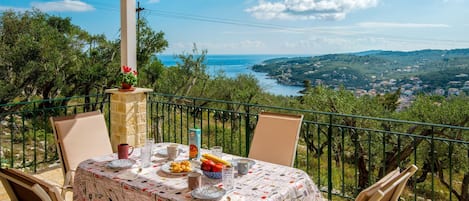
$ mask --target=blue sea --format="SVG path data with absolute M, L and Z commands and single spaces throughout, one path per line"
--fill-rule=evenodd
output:
M 269 59 L 283 57 L 295 57 L 291 55 L 282 56 L 284 55 L 206 55 L 207 72 L 208 74 L 214 76 L 221 71 L 228 77 L 233 78 L 240 74 L 251 74 L 258 79 L 260 85 L 265 91 L 275 95 L 294 96 L 300 95 L 298 92 L 304 88 L 298 86 L 294 86 L 284 85 L 279 83 L 274 79 L 269 78 L 266 73 L 257 72 L 253 71 L 251 67 L 256 64 L 262 63 L 262 61 Z M 177 62 L 181 61 L 172 55 L 159 55 L 157 56 L 165 66 L 174 66 Z

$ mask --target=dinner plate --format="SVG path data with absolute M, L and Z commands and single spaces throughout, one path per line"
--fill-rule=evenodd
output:
M 107 163 L 106 165 L 108 168 L 115 169 L 124 169 L 131 168 L 136 162 L 135 160 L 129 159 L 116 159 L 118 160 L 113 160 Z
M 243 160 L 248 161 L 249 167 L 250 168 L 252 168 L 253 164 L 254 166 L 256 162 L 253 160 L 244 158 L 240 158 L 238 159 L 234 159 L 230 160 L 230 162 L 234 168 L 235 167 L 237 166 L 237 162 L 241 160 Z
M 205 200 L 218 200 L 222 198 L 226 193 L 226 191 L 225 189 L 214 186 L 202 186 L 202 187 L 194 189 L 191 193 L 192 197 L 195 198 Z
M 177 173 L 171 172 L 170 167 L 171 162 L 168 162 L 161 166 L 161 171 L 162 171 L 167 174 L 174 175 L 186 175 L 191 172 L 181 172 Z M 194 168 L 193 166 L 192 169 Z
M 167 155 L 167 150 L 165 147 L 164 149 L 160 149 L 156 151 L 156 154 L 164 157 L 167 157 L 168 153 Z M 178 150 L 178 155 L 182 153 L 183 151 L 182 147 L 181 149 L 180 147 Z

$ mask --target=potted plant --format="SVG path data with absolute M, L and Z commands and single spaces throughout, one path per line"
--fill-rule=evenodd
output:
M 137 71 L 128 66 L 122 66 L 122 70 L 118 78 L 118 80 L 121 84 L 121 89 L 126 90 L 130 90 L 134 89 L 133 86 L 135 86 L 137 83 L 137 75 L 138 75 Z

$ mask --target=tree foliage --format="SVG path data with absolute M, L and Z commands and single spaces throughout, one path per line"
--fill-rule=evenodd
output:
M 4 79 L 0 80 L 0 84 L 4 87 L 0 88 L 0 103 L 7 103 L 15 101 L 29 101 L 33 99 L 47 99 L 61 97 L 68 97 L 80 95 L 103 94 L 104 90 L 117 86 L 117 76 L 120 72 L 120 40 L 107 40 L 104 35 L 92 35 L 71 23 L 71 19 L 48 15 L 37 10 L 21 12 L 6 11 L 1 15 L 0 26 L 0 74 Z M 141 66 L 140 73 L 141 86 L 151 86 L 159 76 L 162 70 L 162 65 L 160 61 L 152 58 L 153 54 L 163 51 L 168 45 L 163 33 L 153 31 L 145 21 L 140 21 L 139 25 L 141 30 L 139 37 L 138 62 Z

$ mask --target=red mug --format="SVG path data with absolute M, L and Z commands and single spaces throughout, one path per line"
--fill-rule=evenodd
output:
M 119 144 L 118 147 L 118 159 L 128 159 L 129 155 L 131 155 L 133 153 L 134 147 L 129 145 L 130 144 L 124 143 L 123 144 Z M 129 153 L 129 149 L 131 149 L 130 151 Z

